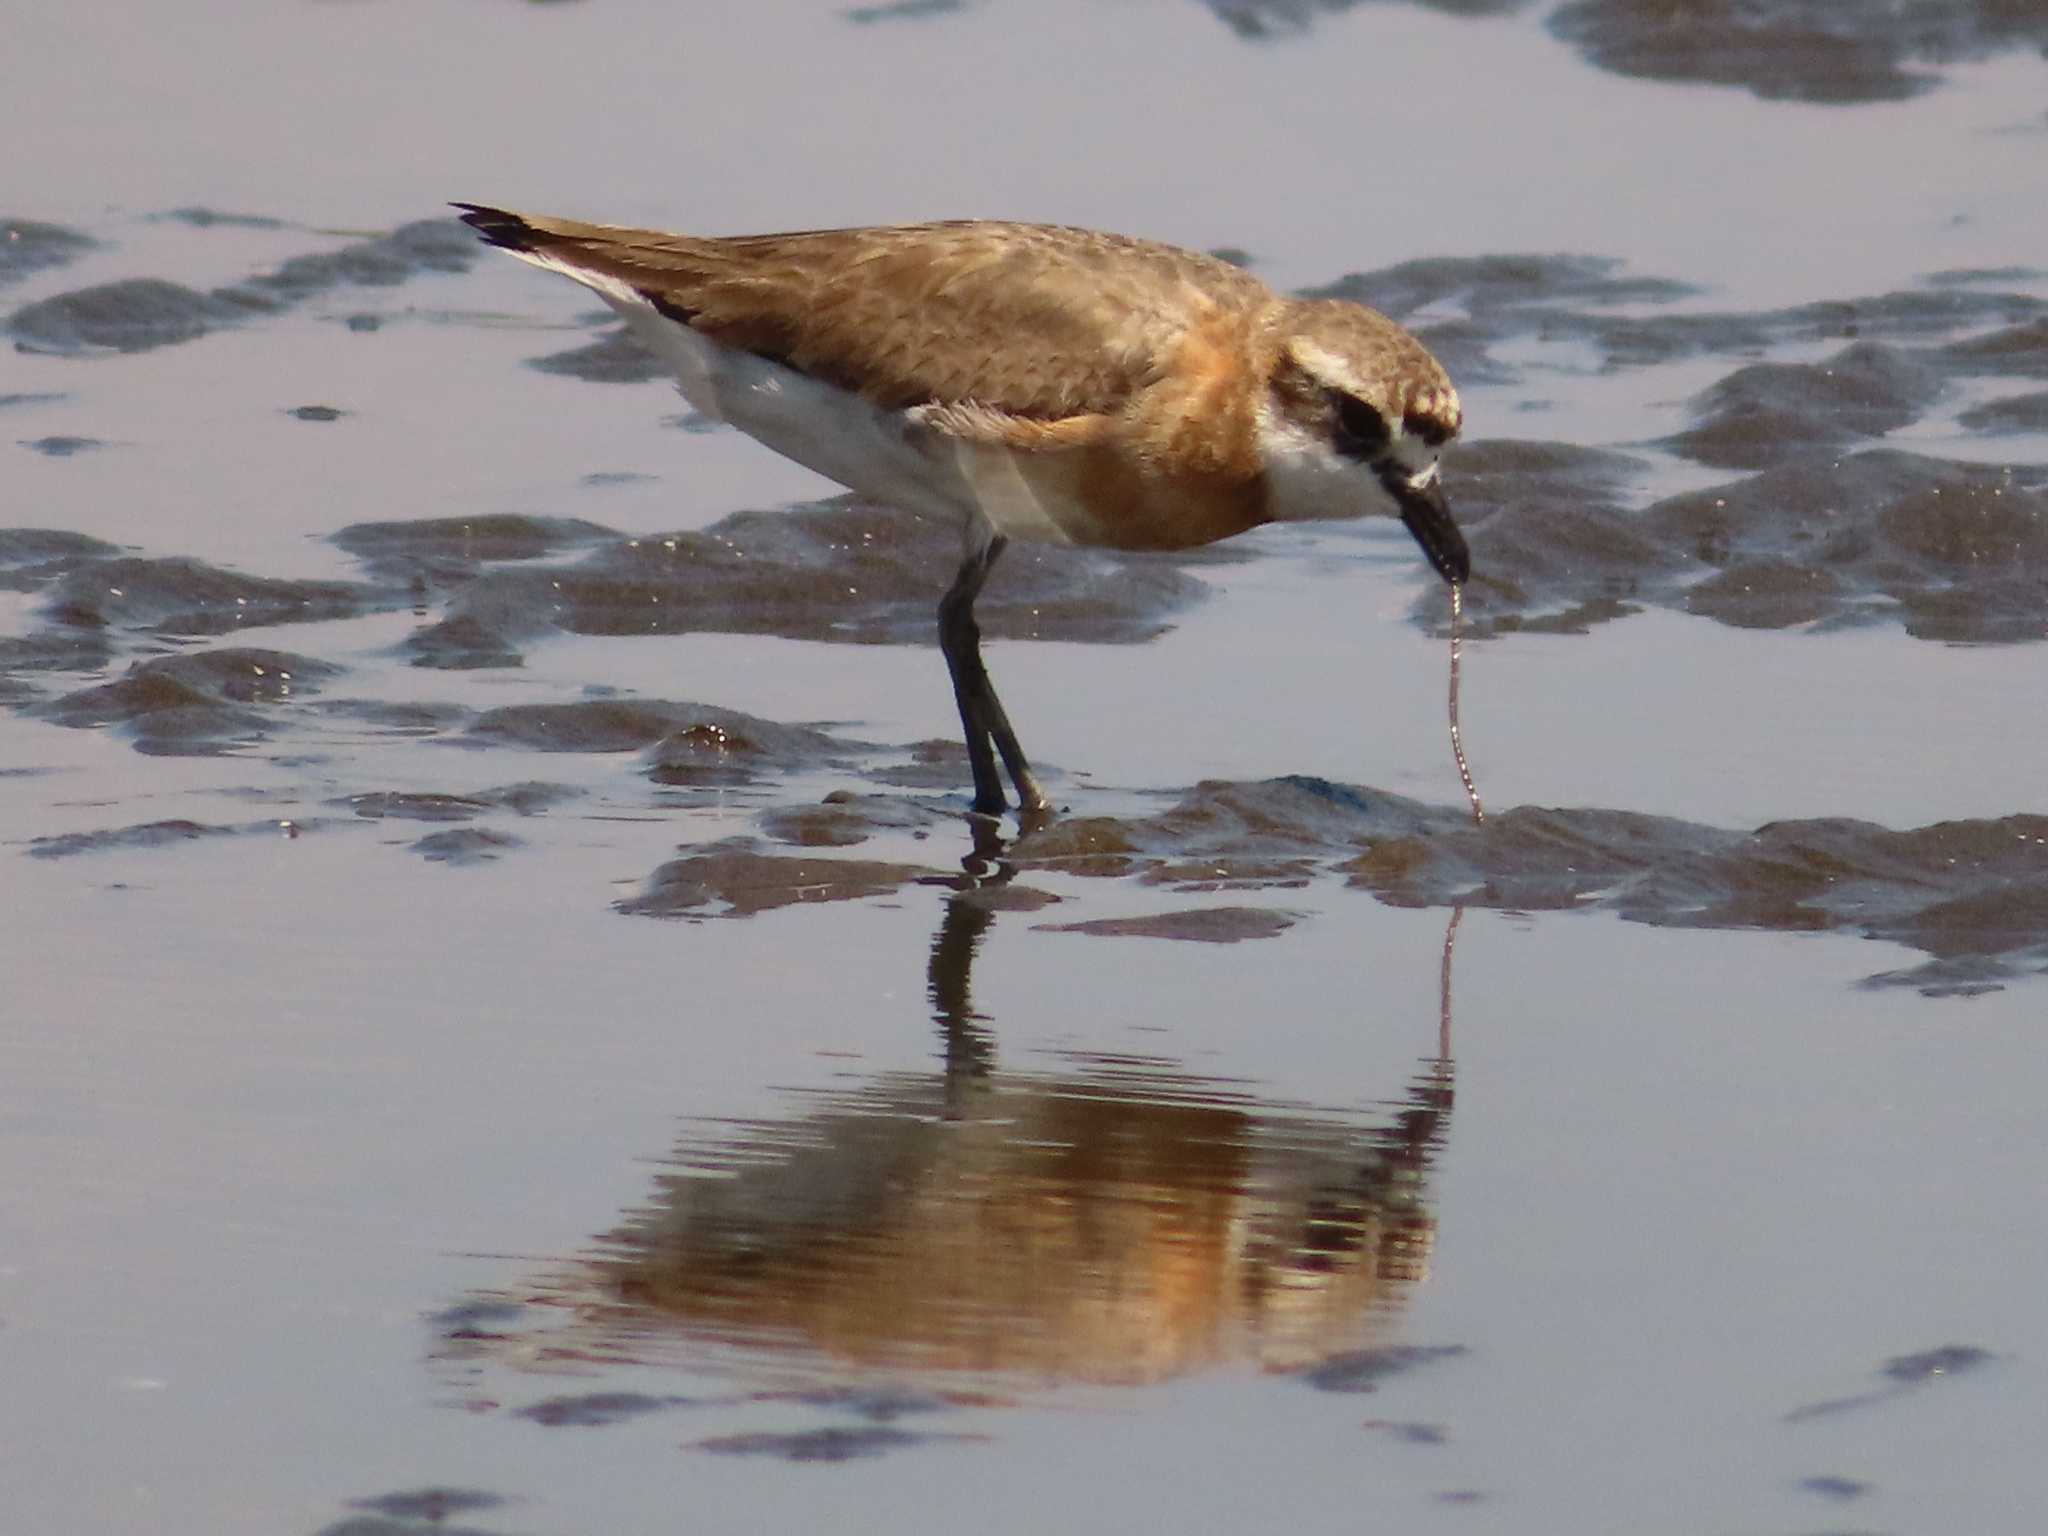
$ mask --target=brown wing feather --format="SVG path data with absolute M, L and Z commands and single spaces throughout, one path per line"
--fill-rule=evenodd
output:
M 1219 260 L 1155 243 L 1064 227 L 975 221 L 723 238 L 703 238 L 474 209 L 464 216 L 496 244 L 544 253 L 631 284 L 671 315 L 712 337 L 846 387 L 885 407 L 969 404 L 1040 421 L 1115 414 L 1161 370 L 1181 337 L 1220 305 L 1256 308 L 1274 296 L 1256 278 Z

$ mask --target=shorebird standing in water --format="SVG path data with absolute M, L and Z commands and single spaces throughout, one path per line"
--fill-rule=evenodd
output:
M 1222 260 L 1160 244 L 1073 228 L 978 221 L 736 237 L 693 237 L 455 204 L 487 242 L 593 289 L 674 372 L 689 404 L 803 465 L 880 502 L 965 524 L 964 560 L 938 611 L 938 628 L 967 742 L 977 813 L 1006 808 L 998 752 L 1026 813 L 1049 808 L 982 662 L 973 603 L 1010 538 L 1157 551 L 1196 548 L 1269 522 L 1397 515 L 1453 588 L 1469 575 L 1469 554 L 1439 485 L 1438 456 L 1462 425 L 1459 400 L 1442 367 L 1412 335 L 1379 312 L 1347 301 L 1290 299 Z

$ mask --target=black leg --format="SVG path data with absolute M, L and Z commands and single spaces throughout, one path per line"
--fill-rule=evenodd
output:
M 979 653 L 979 630 L 972 612 L 973 601 L 985 580 L 999 543 L 979 555 L 969 554 L 939 606 L 939 640 L 951 677 L 974 779 L 974 811 L 999 815 L 1007 804 L 996 768 L 989 732 L 975 679 L 986 675 Z
M 1016 788 L 1023 813 L 1042 813 L 1051 804 L 1037 782 L 989 678 L 981 656 L 979 631 L 972 606 L 1007 541 L 998 535 L 981 550 L 968 554 L 938 610 L 940 645 L 948 665 L 963 727 L 975 788 L 973 810 L 995 816 L 1006 808 L 1006 799 L 995 761 L 998 751 Z

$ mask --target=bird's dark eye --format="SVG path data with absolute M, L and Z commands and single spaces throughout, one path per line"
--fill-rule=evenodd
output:
M 1330 395 L 1334 410 L 1333 446 L 1343 455 L 1361 461 L 1371 461 L 1383 455 L 1390 442 L 1389 429 L 1379 411 L 1365 401 L 1342 391 L 1331 390 Z

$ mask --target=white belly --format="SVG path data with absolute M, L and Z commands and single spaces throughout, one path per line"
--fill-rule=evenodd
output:
M 638 338 L 674 370 L 681 393 L 699 412 L 736 427 L 777 452 L 865 496 L 923 515 L 951 518 L 963 524 L 968 546 L 977 548 L 994 535 L 1050 542 L 1071 542 L 1072 511 L 1041 504 L 1007 451 L 960 444 L 916 423 L 908 412 L 879 408 L 855 394 L 759 356 L 729 348 L 659 313 L 637 295 L 598 290 Z

